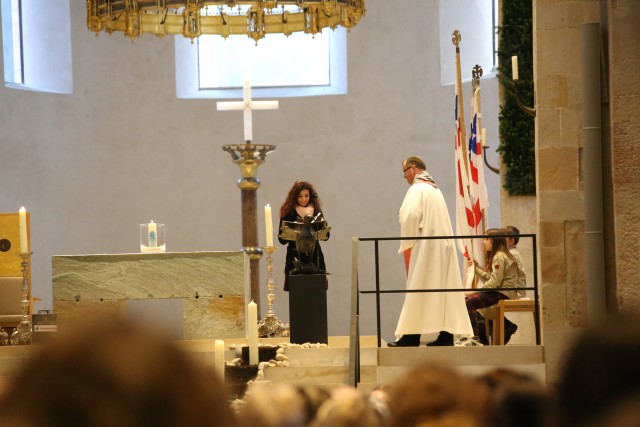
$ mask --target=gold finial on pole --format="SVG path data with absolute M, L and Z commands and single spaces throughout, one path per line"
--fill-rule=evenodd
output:
M 460 136 L 465 169 L 465 173 L 468 175 L 469 168 L 468 161 L 468 155 L 466 133 L 466 124 L 464 116 L 464 108 L 462 92 L 461 66 L 460 53 L 460 49 L 459 45 L 461 40 L 461 35 L 458 30 L 454 30 L 452 37 L 452 41 L 456 48 L 456 82 L 458 90 L 458 113 L 460 124 Z

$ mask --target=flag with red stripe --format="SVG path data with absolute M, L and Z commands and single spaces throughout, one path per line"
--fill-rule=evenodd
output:
M 475 219 L 469 193 L 469 186 L 467 170 L 465 163 L 465 157 L 461 137 L 461 127 L 459 111 L 459 89 L 456 82 L 455 89 L 455 125 L 456 129 L 454 141 L 455 147 L 456 194 L 456 235 L 475 235 Z M 472 260 L 476 259 L 475 253 L 471 239 L 457 239 L 458 247 L 459 251 L 467 258 Z
M 472 234 L 480 235 L 484 234 L 483 214 L 486 219 L 486 213 L 489 206 L 487 189 L 484 174 L 483 156 L 482 147 L 483 143 L 481 129 L 478 127 L 481 119 L 481 113 L 478 109 L 480 92 L 479 86 L 474 92 L 472 99 L 472 118 L 469 141 L 469 194 L 473 217 L 473 230 Z M 475 254 L 483 254 L 484 250 L 483 244 L 481 239 L 474 239 L 473 244 Z M 484 262 L 484 256 L 480 257 Z

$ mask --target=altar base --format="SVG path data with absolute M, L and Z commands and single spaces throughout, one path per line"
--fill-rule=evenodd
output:
M 289 277 L 289 304 L 290 326 L 290 342 L 299 344 L 308 343 L 328 343 L 327 310 L 327 301 L 326 294 L 327 282 L 326 275 L 293 275 Z

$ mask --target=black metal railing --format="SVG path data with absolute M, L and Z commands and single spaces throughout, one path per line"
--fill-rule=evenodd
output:
M 350 367 L 355 367 L 354 371 L 350 370 L 350 384 L 356 385 L 360 378 L 360 362 L 359 323 L 360 295 L 375 294 L 377 338 L 377 346 L 381 348 L 381 295 L 399 293 L 461 292 L 466 292 L 470 290 L 466 288 L 452 289 L 426 289 L 414 290 L 404 289 L 380 290 L 380 283 L 379 242 L 384 241 L 417 240 L 448 240 L 473 239 L 489 237 L 530 238 L 532 242 L 533 266 L 533 285 L 516 289 L 521 290 L 531 290 L 534 294 L 534 320 L 536 340 L 536 345 L 540 345 L 541 340 L 540 327 L 540 310 L 538 286 L 537 261 L 537 239 L 535 234 L 505 234 L 498 235 L 437 236 L 421 237 L 391 237 L 353 238 L 352 259 L 352 270 L 351 341 Z M 375 290 L 360 290 L 358 280 L 358 242 L 374 242 Z M 513 291 L 515 288 L 477 288 L 473 290 L 480 292 L 489 291 Z

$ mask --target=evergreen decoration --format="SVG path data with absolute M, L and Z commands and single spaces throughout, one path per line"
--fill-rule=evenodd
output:
M 499 38 L 498 61 L 498 75 L 500 83 L 504 89 L 504 98 L 499 117 L 499 129 L 500 143 L 497 150 L 506 169 L 505 179 L 503 186 L 509 195 L 532 195 L 536 193 L 535 180 L 535 118 L 522 110 L 516 102 L 516 91 L 521 104 L 535 108 L 533 81 L 533 35 L 532 4 L 531 0 L 503 0 L 502 5 L 503 14 L 502 25 L 498 30 Z M 515 54 L 518 58 L 519 80 L 515 83 L 512 79 L 511 58 Z

